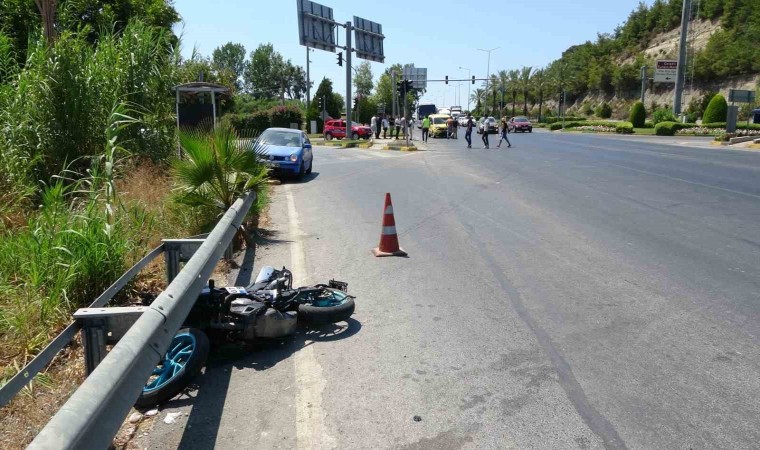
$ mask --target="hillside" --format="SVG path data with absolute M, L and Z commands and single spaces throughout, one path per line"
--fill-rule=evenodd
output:
M 609 33 L 599 33 L 596 40 L 572 46 L 563 52 L 562 56 L 543 69 L 537 70 L 527 79 L 515 70 L 499 71 L 498 85 L 492 84 L 494 91 L 505 89 L 510 105 L 514 102 L 526 113 L 537 116 L 539 106 L 545 105 L 556 112 L 559 92 L 566 92 L 569 110 L 586 110 L 603 102 L 610 102 L 616 114 L 622 116 L 632 102 L 639 98 L 641 86 L 640 69 L 642 65 L 650 66 L 650 78 L 656 59 L 677 59 L 682 7 L 682 0 L 657 0 L 651 6 L 641 3 L 631 12 L 626 21 Z M 719 91 L 725 94 L 731 88 L 756 89 L 760 73 L 760 45 L 756 42 L 760 31 L 760 11 L 756 0 L 695 0 L 692 8 L 688 41 L 687 78 L 683 109 L 698 115 L 702 113 L 697 104 L 705 94 Z M 673 85 L 649 85 L 646 106 L 672 106 Z

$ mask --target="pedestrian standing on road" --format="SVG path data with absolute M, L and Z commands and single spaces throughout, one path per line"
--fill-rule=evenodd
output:
M 468 119 L 466 125 L 465 139 L 467 142 L 467 149 L 471 148 L 472 142 L 471 137 L 473 129 L 475 125 L 471 115 L 468 115 Z
M 407 123 L 408 131 L 410 140 L 414 140 L 413 137 L 413 129 L 415 124 L 415 120 L 414 119 L 410 119 Z
M 399 138 L 401 127 L 403 123 L 403 119 L 404 118 L 400 117 L 395 120 L 395 130 L 396 134 L 395 139 L 398 140 Z
M 389 127 L 389 120 L 387 116 L 385 115 L 383 115 L 382 123 L 383 131 L 383 139 L 387 139 L 387 131 Z M 392 121 L 392 116 L 391 119 Z
M 509 140 L 507 135 L 509 132 L 509 125 L 506 119 L 506 117 L 502 117 L 501 119 L 500 126 L 501 137 L 498 144 L 497 143 L 497 148 L 499 148 L 503 140 L 507 140 L 506 141 L 508 145 L 508 148 L 511 148 L 511 144 Z
M 450 117 L 449 117 L 446 122 L 447 128 L 447 139 L 451 139 L 454 131 L 453 128 L 453 119 Z
M 371 118 L 370 126 L 372 131 L 372 134 L 375 134 L 376 138 L 378 137 L 379 133 L 378 122 L 379 122 L 378 118 L 374 114 Z
M 423 119 L 422 124 L 422 138 L 423 142 L 427 142 L 428 141 L 428 137 L 430 125 L 430 120 L 428 116 L 427 116 Z
M 487 118 L 483 120 L 482 140 L 484 144 L 484 148 L 487 149 L 489 148 L 489 139 L 488 137 L 489 133 L 490 123 Z
M 453 119 L 453 137 L 454 139 L 458 139 L 458 129 L 459 125 L 458 120 L 454 119 Z

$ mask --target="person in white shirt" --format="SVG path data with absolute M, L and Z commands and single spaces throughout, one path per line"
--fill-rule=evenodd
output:
M 371 132 L 376 135 L 376 139 L 379 132 L 378 123 L 378 119 L 374 114 L 371 118 L 370 126 L 371 128 Z
M 384 115 L 382 120 L 383 132 L 383 139 L 387 139 L 387 131 L 389 127 L 389 122 L 388 117 Z
M 396 134 L 395 139 L 398 141 L 401 128 L 404 122 L 404 117 L 400 117 L 395 120 L 395 128 Z

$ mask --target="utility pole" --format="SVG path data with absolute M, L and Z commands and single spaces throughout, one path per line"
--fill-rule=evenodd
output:
M 307 111 L 310 106 L 310 52 L 313 51 L 310 47 L 306 47 L 306 76 L 307 80 L 306 103 Z
M 679 45 L 679 51 L 677 73 L 675 88 L 675 94 L 673 106 L 673 111 L 676 116 L 680 116 L 682 108 L 681 108 L 683 89 L 685 81 L 686 49 L 688 27 L 691 11 L 691 0 L 684 0 L 683 4 L 681 30 Z
M 648 82 L 647 75 L 647 66 L 642 66 L 641 69 L 641 87 L 640 100 L 643 105 L 645 101 L 645 96 L 647 85 L 647 80 Z
M 351 107 L 352 71 L 352 48 L 351 33 L 353 28 L 351 22 L 347 21 L 345 25 L 346 31 L 346 96 L 345 100 L 346 104 L 346 137 L 351 136 L 352 132 Z

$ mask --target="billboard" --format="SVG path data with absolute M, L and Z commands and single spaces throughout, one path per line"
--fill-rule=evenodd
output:
M 297 0 L 298 14 L 299 40 L 301 45 L 331 52 L 335 52 L 336 48 L 336 34 L 335 29 L 336 25 L 333 16 L 333 9 L 308 0 Z
M 356 56 L 359 58 L 383 63 L 385 59 L 383 46 L 384 36 L 382 33 L 382 27 L 380 24 L 355 16 L 353 20 L 355 47 Z

